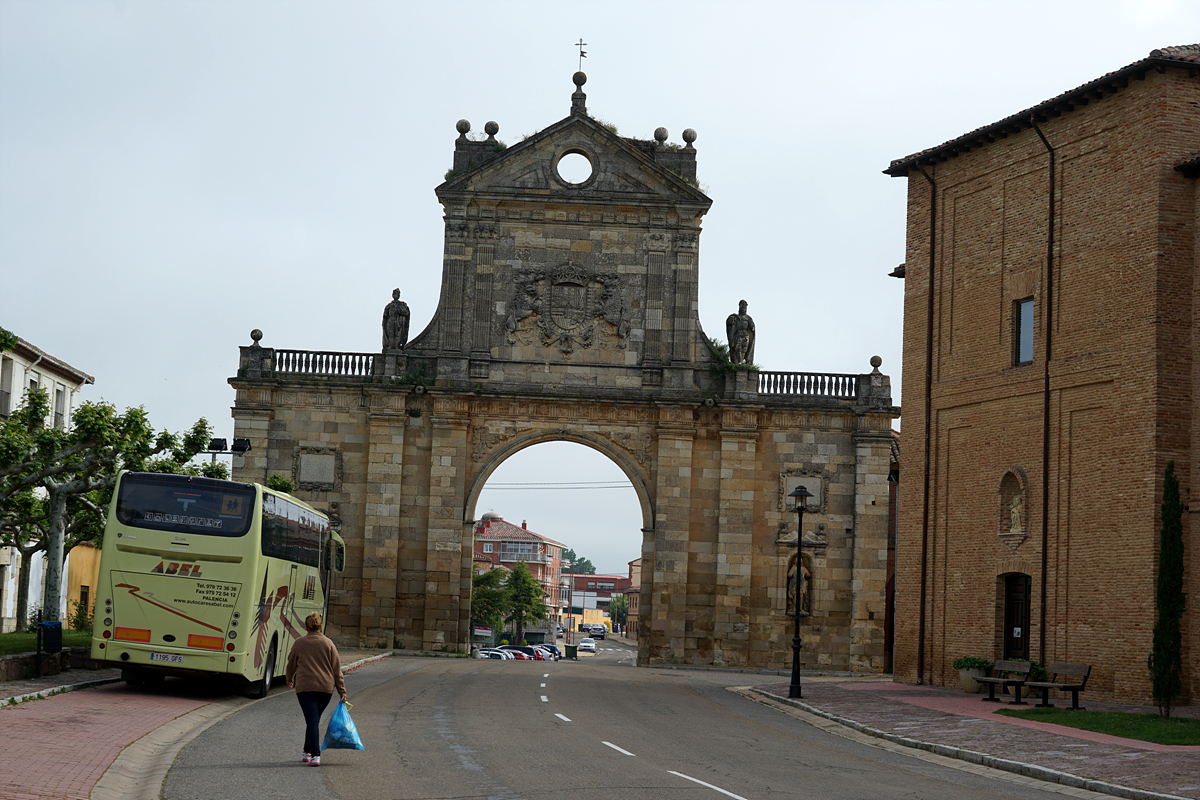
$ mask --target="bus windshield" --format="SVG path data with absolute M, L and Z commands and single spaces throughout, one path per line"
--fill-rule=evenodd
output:
M 121 479 L 116 508 L 117 520 L 127 526 L 165 531 L 227 537 L 243 536 L 249 529 L 255 504 L 254 486 L 198 477 L 143 473 L 128 473 Z

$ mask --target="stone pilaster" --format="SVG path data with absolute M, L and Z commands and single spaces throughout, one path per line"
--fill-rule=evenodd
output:
M 664 408 L 659 411 L 660 424 L 657 430 L 658 443 L 655 527 L 653 533 L 653 564 L 643 564 L 643 576 L 649 565 L 653 579 L 653 591 L 642 597 L 642 617 L 639 622 L 640 629 L 648 638 L 648 658 L 680 663 L 685 659 L 687 630 L 685 609 L 687 605 L 692 449 L 695 432 L 693 426 L 682 424 L 685 414 L 690 424 L 690 408 Z M 643 543 L 644 554 L 648 543 Z
M 718 531 L 715 595 L 713 599 L 713 664 L 736 666 L 744 665 L 748 657 L 753 538 L 757 451 L 757 414 L 753 409 L 724 409 L 720 428 L 721 447 Z
M 393 412 L 387 413 L 376 412 L 368 414 L 368 444 L 363 543 L 362 578 L 360 596 L 359 641 L 362 646 L 394 647 L 396 582 L 398 565 L 399 519 L 403 449 L 406 414 Z
M 468 431 L 468 401 L 464 398 L 440 397 L 434 399 L 429 476 L 429 517 L 426 556 L 426 590 L 423 649 L 434 651 L 451 651 L 466 648 L 470 640 L 460 640 L 462 615 L 469 614 L 469 596 L 462 596 L 464 539 L 470 532 L 464 533 L 465 479 L 469 454 Z
M 268 456 L 270 432 L 270 424 L 275 415 L 274 410 L 268 407 L 245 407 L 238 405 L 231 410 L 234 420 L 234 437 L 249 439 L 251 446 L 250 451 L 243 456 L 233 456 L 231 476 L 234 480 L 249 482 L 265 483 L 268 476 Z M 269 400 L 270 390 L 266 390 L 266 394 Z M 243 391 L 239 390 L 239 398 Z
M 853 672 L 881 672 L 885 665 L 885 651 L 886 586 L 888 577 L 888 551 L 889 475 L 891 452 L 890 418 L 859 416 L 859 425 L 875 423 L 887 426 L 886 430 L 873 430 L 861 427 L 855 432 L 855 477 L 853 543 L 850 586 L 851 598 L 851 614 L 849 636 L 849 669 Z

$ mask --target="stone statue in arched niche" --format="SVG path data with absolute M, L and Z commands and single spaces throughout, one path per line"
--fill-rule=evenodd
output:
M 1023 470 L 1019 467 L 1011 467 L 1002 476 L 999 487 L 998 532 L 1003 542 L 1015 553 L 1026 538 L 1029 525 L 1028 484 Z
M 793 555 L 789 561 L 787 575 L 787 611 L 789 615 L 795 612 L 797 605 L 797 593 L 799 593 L 799 602 L 800 614 L 804 616 L 811 615 L 812 562 L 810 555 L 797 553 Z

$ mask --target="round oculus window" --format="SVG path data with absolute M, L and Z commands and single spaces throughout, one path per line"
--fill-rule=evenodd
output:
M 573 152 L 565 155 L 560 158 L 557 164 L 558 175 L 564 182 L 574 185 L 578 185 L 587 181 L 593 175 L 593 167 L 591 161 L 581 153 Z

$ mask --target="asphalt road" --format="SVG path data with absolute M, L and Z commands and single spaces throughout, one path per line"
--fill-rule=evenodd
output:
M 599 655 L 576 662 L 530 662 L 459 659 L 390 658 L 354 672 L 346 678 L 355 720 L 367 751 L 326 751 L 320 769 L 300 763 L 303 723 L 293 694 L 285 688 L 210 728 L 185 747 L 168 775 L 163 796 L 169 800 L 264 798 L 335 798 L 339 800 L 391 800 L 457 798 L 610 800 L 614 798 L 774 800 L 778 798 L 960 800 L 964 798 L 1063 798 L 1061 794 L 1011 781 L 976 775 L 834 736 L 726 690 L 724 686 L 754 682 L 753 675 L 634 668 L 623 644 L 601 642 Z

